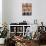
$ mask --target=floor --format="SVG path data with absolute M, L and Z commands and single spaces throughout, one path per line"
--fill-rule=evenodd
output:
M 4 46 L 5 45 L 0 45 L 0 46 Z
M 46 45 L 39 45 L 42 46 L 46 46 Z M 0 45 L 0 46 L 4 46 L 5 45 Z M 33 46 L 35 46 L 34 44 Z M 36 46 L 38 46 L 37 44 Z
M 46 46 L 46 45 L 39 45 L 42 46 Z
M 32 42 L 32 46 L 46 46 L 46 45 L 39 45 L 38 42 Z

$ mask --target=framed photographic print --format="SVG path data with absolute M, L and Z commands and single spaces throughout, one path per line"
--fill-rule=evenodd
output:
M 22 6 L 22 15 L 24 16 L 29 15 L 27 16 L 32 15 L 32 3 L 23 3 Z

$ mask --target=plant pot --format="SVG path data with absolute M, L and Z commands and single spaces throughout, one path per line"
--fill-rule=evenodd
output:
M 5 38 L 0 38 L 0 44 L 4 44 L 4 42 Z

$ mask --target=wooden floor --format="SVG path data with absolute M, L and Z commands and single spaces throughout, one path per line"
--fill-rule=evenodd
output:
M 39 45 L 42 46 L 46 46 L 46 45 Z
M 0 46 L 4 46 L 5 45 L 0 45 Z
M 34 42 L 32 46 L 39 46 L 38 44 L 34 44 Z M 40 45 L 41 46 L 46 46 L 46 45 Z M 0 45 L 0 46 L 4 46 L 5 45 Z
M 44 45 L 39 45 L 37 41 L 36 42 L 32 41 L 32 46 L 46 46 L 46 44 Z

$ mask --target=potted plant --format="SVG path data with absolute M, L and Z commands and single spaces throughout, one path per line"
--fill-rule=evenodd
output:
M 3 31 L 0 31 L 0 44 L 4 44 L 4 41 L 7 36 L 8 31 L 6 22 L 3 26 Z

